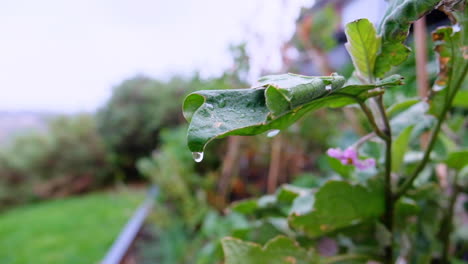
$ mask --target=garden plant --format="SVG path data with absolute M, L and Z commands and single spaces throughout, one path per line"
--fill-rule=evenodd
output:
M 453 242 L 454 210 L 458 195 L 467 191 L 468 167 L 468 149 L 464 149 L 442 128 L 455 118 L 454 102 L 468 102 L 466 77 L 468 69 L 468 24 L 466 0 L 394 0 L 389 2 L 388 9 L 377 29 L 368 19 L 360 19 L 347 24 L 345 30 L 347 38 L 346 48 L 356 69 L 348 80 L 336 73 L 329 76 L 306 76 L 291 74 L 270 75 L 261 78 L 257 87 L 245 89 L 203 90 L 188 94 L 183 105 L 183 113 L 189 124 L 187 142 L 196 162 L 202 161 L 205 147 L 212 140 L 232 135 L 255 135 L 263 133 L 274 136 L 294 123 L 306 114 L 325 107 L 335 108 L 356 105 L 361 108 L 372 130 L 365 136 L 345 149 L 331 148 L 326 154 L 340 162 L 334 167 L 343 178 L 329 180 L 316 189 L 303 188 L 287 185 L 281 187 L 273 194 L 232 204 L 231 211 L 248 216 L 260 231 L 267 222 L 276 226 L 282 232 L 263 234 L 270 239 L 263 245 L 251 242 L 246 233 L 238 232 L 231 237 L 224 238 L 221 242 L 226 264 L 273 263 L 364 263 L 371 262 L 394 263 L 398 260 L 407 260 L 403 263 L 429 263 L 437 259 L 442 264 L 463 259 Z M 386 90 L 403 84 L 405 72 L 394 73 L 394 67 L 404 62 L 412 51 L 405 44 L 411 24 L 436 8 L 447 15 L 453 25 L 438 28 L 431 34 L 438 64 L 438 75 L 428 97 L 401 101 L 386 107 L 383 100 Z M 333 242 L 334 250 L 325 254 L 320 248 L 329 241 Z M 442 163 L 447 169 L 444 173 L 435 173 Z

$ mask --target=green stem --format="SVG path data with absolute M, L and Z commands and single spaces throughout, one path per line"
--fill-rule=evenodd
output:
M 361 108 L 368 118 L 375 132 L 378 136 L 384 140 L 386 152 L 385 157 L 385 177 L 384 181 L 385 185 L 384 187 L 385 191 L 385 210 L 384 217 L 383 221 L 385 226 L 392 236 L 390 244 L 385 247 L 385 256 L 384 263 L 389 264 L 393 264 L 393 229 L 394 207 L 394 201 L 392 187 L 391 183 L 392 145 L 392 141 L 390 124 L 384 108 L 382 96 L 379 96 L 377 100 L 378 110 L 379 114 L 380 114 L 384 124 L 384 131 L 381 130 L 376 123 L 373 115 L 369 108 L 362 102 L 359 103 Z
M 441 239 L 443 247 L 442 258 L 441 264 L 450 264 L 449 258 L 450 244 L 450 236 L 453 230 L 453 218 L 456 201 L 460 192 L 460 189 L 457 183 L 459 174 L 457 173 L 455 176 L 453 186 L 453 192 L 450 198 L 448 207 L 444 218 L 441 225 L 441 235 L 442 235 Z
M 399 199 L 403 195 L 407 192 L 407 191 L 412 185 L 414 181 L 425 167 L 430 158 L 430 154 L 434 146 L 441 128 L 442 124 L 445 119 L 446 115 L 451 107 L 453 102 L 454 97 L 460 88 L 467 74 L 468 68 L 468 63 L 466 63 L 463 68 L 461 78 L 457 82 L 453 90 L 452 94 L 448 94 L 445 96 L 449 96 L 449 100 L 445 103 L 441 113 L 438 117 L 436 126 L 433 132 L 432 132 L 428 147 L 426 149 L 422 160 L 411 176 L 405 180 L 405 181 L 397 191 L 395 195 L 395 201 Z
M 386 136 L 385 140 L 385 179 L 384 177 L 385 203 L 384 224 L 387 229 L 391 235 L 390 244 L 385 247 L 385 263 L 389 264 L 393 263 L 393 229 L 394 207 L 393 190 L 391 182 L 392 153 L 392 140 L 391 129 L 389 121 L 384 108 L 382 96 L 378 96 L 377 101 L 378 109 L 384 124 L 384 132 Z
M 384 140 L 386 140 L 387 136 L 385 133 L 383 133 L 377 125 L 374 117 L 372 113 L 365 103 L 361 101 L 358 101 L 359 104 L 361 108 L 370 122 L 370 123 L 373 128 L 373 129 L 377 136 L 378 136 Z

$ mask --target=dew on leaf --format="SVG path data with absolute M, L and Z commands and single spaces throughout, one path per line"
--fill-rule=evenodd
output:
M 275 130 L 271 130 L 267 132 L 267 137 L 268 137 L 270 138 L 275 136 L 279 134 L 280 132 L 280 130 L 276 129 Z
M 195 162 L 199 163 L 200 162 L 203 160 L 204 154 L 203 152 L 192 152 L 192 156 Z

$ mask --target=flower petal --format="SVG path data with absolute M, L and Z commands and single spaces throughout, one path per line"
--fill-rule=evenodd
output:
M 337 148 L 331 148 L 327 150 L 327 155 L 333 158 L 340 159 L 343 157 L 343 153 L 341 149 Z
M 358 161 L 358 156 L 357 151 L 353 148 L 350 147 L 348 148 L 344 151 L 343 152 L 343 158 L 349 159 L 353 161 L 353 164 L 357 159 Z

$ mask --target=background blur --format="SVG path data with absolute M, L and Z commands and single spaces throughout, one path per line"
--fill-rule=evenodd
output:
M 358 18 L 367 18 L 376 24 L 386 10 L 385 0 L 247 0 L 227 1 L 205 0 L 152 1 L 146 0 L 60 1 L 3 0 L 0 7 L 0 263 L 84 263 L 96 263 L 102 259 L 111 244 L 133 212 L 144 199 L 147 187 L 154 183 L 162 189 L 154 210 L 137 242 L 131 258 L 138 263 L 218 263 L 222 257 L 219 246 L 213 240 L 230 232 L 241 220 L 221 217 L 226 204 L 235 200 L 274 191 L 278 185 L 287 182 L 309 187 L 317 186 L 324 178 L 337 176 L 330 168 L 339 166 L 322 154 L 331 146 L 346 146 L 364 134 L 365 123 L 360 112 L 353 108 L 319 111 L 272 139 L 263 135 L 249 138 L 235 137 L 217 141 L 209 146 L 203 163 L 195 164 L 186 145 L 186 123 L 181 114 L 183 97 L 194 90 L 242 88 L 250 87 L 264 74 L 290 72 L 312 75 L 328 75 L 335 71 L 348 77 L 353 67 L 343 45 L 346 41 L 342 26 Z M 398 70 L 405 74 L 406 85 L 391 91 L 385 98 L 392 101 L 417 96 L 416 74 L 412 70 L 416 61 L 412 57 Z M 427 30 L 448 22 L 443 15 L 435 12 L 427 17 Z M 436 68 L 431 47 L 427 51 L 429 79 L 434 79 Z M 343 123 L 343 114 L 349 122 Z

